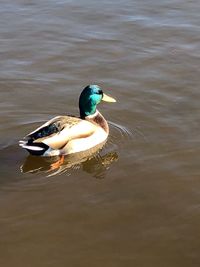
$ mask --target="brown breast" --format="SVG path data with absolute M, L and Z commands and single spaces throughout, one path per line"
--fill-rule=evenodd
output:
M 97 114 L 94 116 L 89 116 L 85 118 L 86 120 L 91 122 L 99 126 L 104 129 L 104 130 L 107 134 L 109 131 L 108 123 L 107 122 L 103 116 L 97 111 Z

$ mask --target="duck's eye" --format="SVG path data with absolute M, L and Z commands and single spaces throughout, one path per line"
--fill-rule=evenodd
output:
M 103 91 L 101 89 L 100 91 L 99 89 L 98 94 L 103 95 Z

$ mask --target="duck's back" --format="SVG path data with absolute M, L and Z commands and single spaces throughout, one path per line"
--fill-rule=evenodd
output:
M 81 120 L 81 119 L 76 117 L 70 116 L 57 116 L 52 119 L 48 121 L 33 131 L 27 135 L 25 137 L 26 140 L 32 140 L 32 141 L 43 138 L 51 136 L 61 132 L 64 128 L 69 129 L 80 122 Z

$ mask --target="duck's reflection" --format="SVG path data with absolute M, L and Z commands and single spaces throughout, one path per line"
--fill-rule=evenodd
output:
M 29 155 L 23 164 L 20 168 L 23 173 L 33 173 L 44 172 L 48 176 L 60 175 L 64 173 L 69 175 L 75 170 L 80 168 L 84 171 L 91 174 L 94 178 L 104 178 L 107 170 L 114 161 L 115 163 L 118 159 L 118 154 L 114 151 L 105 152 L 101 151 L 102 152 L 87 151 L 87 152 L 70 155 L 66 156 L 61 161 L 61 157 L 41 157 L 33 156 Z

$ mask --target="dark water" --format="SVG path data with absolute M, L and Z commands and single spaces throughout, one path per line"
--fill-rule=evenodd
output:
M 199 231 L 200 219 L 200 111 L 199 107 L 200 93 L 200 1 L 143 0 L 105 1 L 74 0 L 42 1 L 5 0 L 0 2 L 0 159 L 1 165 L 0 188 L 0 266 L 42 266 L 107 266 L 112 267 L 123 266 L 164 266 L 169 267 L 200 266 L 200 235 Z M 48 170 L 54 159 L 37 159 L 30 157 L 17 146 L 18 140 L 45 120 L 60 114 L 78 114 L 78 99 L 81 89 L 89 83 L 98 84 L 109 94 L 117 99 L 117 104 L 100 104 L 99 109 L 110 123 L 110 135 L 107 143 L 101 151 L 87 158 L 67 158 L 58 173 Z

